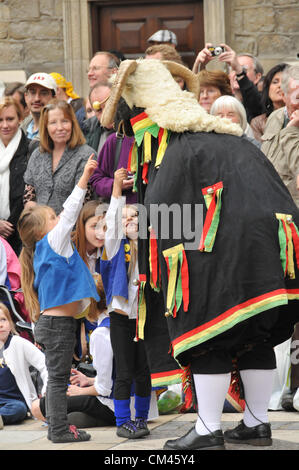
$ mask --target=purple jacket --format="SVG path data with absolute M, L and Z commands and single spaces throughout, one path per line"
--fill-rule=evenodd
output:
M 98 166 L 90 179 L 90 182 L 98 196 L 110 199 L 112 192 L 114 173 L 114 160 L 116 148 L 116 133 L 112 133 L 107 139 L 98 157 Z M 125 136 L 123 140 L 118 164 L 117 168 L 127 168 L 128 162 L 129 152 L 134 139 L 133 137 L 127 137 Z M 137 194 L 132 192 L 130 189 L 122 194 L 126 197 L 126 202 L 129 204 L 137 202 Z

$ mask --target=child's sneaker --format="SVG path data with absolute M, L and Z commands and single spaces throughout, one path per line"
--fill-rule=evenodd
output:
M 147 425 L 147 420 L 144 418 L 136 418 L 135 421 L 135 426 L 136 426 L 138 430 L 143 431 L 143 435 L 145 436 L 150 434 L 150 432 Z
M 81 442 L 90 440 L 91 436 L 91 435 L 84 431 L 80 430 L 79 430 L 74 426 L 69 426 L 69 431 L 68 431 L 63 434 L 56 436 L 52 434 L 50 438 L 53 443 L 60 443 L 77 442 Z
M 144 429 L 138 429 L 134 422 L 130 420 L 128 420 L 128 421 L 120 426 L 117 427 L 117 429 L 116 433 L 118 437 L 121 437 L 129 439 L 136 439 L 145 436 Z

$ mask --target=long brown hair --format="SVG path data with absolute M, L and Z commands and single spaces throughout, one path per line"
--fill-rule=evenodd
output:
M 74 231 L 72 235 L 72 240 L 76 247 L 79 254 L 87 266 L 89 268 L 87 257 L 86 241 L 85 230 L 85 226 L 88 220 L 96 215 L 96 211 L 99 206 L 102 202 L 98 200 L 92 200 L 85 203 L 81 210 L 77 220 L 76 226 Z M 102 312 L 107 308 L 106 304 L 106 300 L 105 293 L 102 281 L 100 274 L 96 281 L 97 290 L 101 300 L 97 302 L 92 298 L 87 316 L 89 320 L 93 321 L 97 320 L 98 314 Z
M 29 312 L 31 320 L 35 323 L 38 319 L 40 314 L 40 306 L 37 293 L 34 287 L 34 274 L 33 261 L 36 242 L 40 240 L 45 234 L 45 227 L 47 220 L 47 215 L 50 209 L 48 206 L 36 205 L 23 210 L 18 222 L 18 230 L 23 246 L 19 258 L 21 266 L 21 284 L 24 295 L 26 308 Z
M 48 132 L 48 121 L 49 111 L 56 109 L 60 109 L 63 113 L 66 119 L 70 120 L 72 123 L 72 131 L 70 139 L 67 145 L 71 149 L 84 144 L 86 140 L 81 130 L 76 117 L 74 110 L 70 104 L 63 100 L 59 100 L 55 98 L 50 101 L 42 110 L 41 114 L 39 127 L 40 143 L 40 147 L 42 152 L 46 152 L 51 153 L 54 147 L 54 144 Z

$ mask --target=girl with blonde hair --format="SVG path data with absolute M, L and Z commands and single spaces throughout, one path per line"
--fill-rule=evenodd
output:
M 98 301 L 99 299 L 93 279 L 90 272 L 71 242 L 71 233 L 83 204 L 88 181 L 97 164 L 92 154 L 87 161 L 82 175 L 69 197 L 65 202 L 63 211 L 58 218 L 50 207 L 36 205 L 24 210 L 20 218 L 18 227 L 23 246 L 20 258 L 22 273 L 21 280 L 25 298 L 26 306 L 35 325 L 34 334 L 36 342 L 44 348 L 48 373 L 48 383 L 46 397 L 46 416 L 48 424 L 48 437 L 53 443 L 85 441 L 91 439 L 89 434 L 68 426 L 66 393 L 69 380 L 76 338 L 76 317 L 84 310 L 91 297 Z
M 100 256 L 104 242 L 103 235 L 98 239 L 96 232 L 97 224 L 104 219 L 104 205 L 99 201 L 89 201 L 83 206 L 78 217 L 75 230 L 72 235 L 72 239 L 81 257 L 90 271 L 97 286 L 98 292 L 101 298 L 99 302 L 93 299 L 85 312 L 86 317 L 78 319 L 79 324 L 77 329 L 78 343 L 76 349 L 76 360 L 85 360 L 90 355 L 95 376 L 89 376 L 82 374 L 82 368 L 78 367 L 71 370 L 70 383 L 67 390 L 67 404 L 68 422 L 79 427 L 110 426 L 115 424 L 112 394 L 113 384 L 113 354 L 110 339 L 110 332 L 106 305 L 104 292 L 99 271 Z M 41 398 L 35 416 L 39 419 L 45 420 L 45 398 Z

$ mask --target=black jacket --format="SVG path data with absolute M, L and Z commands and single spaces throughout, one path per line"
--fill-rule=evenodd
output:
M 15 231 L 7 240 L 18 255 L 21 244 L 16 227 L 20 215 L 23 209 L 23 200 L 24 188 L 25 186 L 23 176 L 27 167 L 28 159 L 28 150 L 29 142 L 23 130 L 20 143 L 17 150 L 10 163 L 10 192 L 9 196 L 10 210 L 10 214 L 8 221 L 14 225 Z
M 94 149 L 96 150 L 98 149 L 102 128 L 96 116 L 94 116 L 84 121 L 82 130 L 86 139 L 86 143 Z
M 257 88 L 251 80 L 250 81 L 246 75 L 238 81 L 239 86 L 242 97 L 242 101 L 246 111 L 248 124 L 253 118 L 265 112 L 264 108 L 261 101 L 261 94 Z

